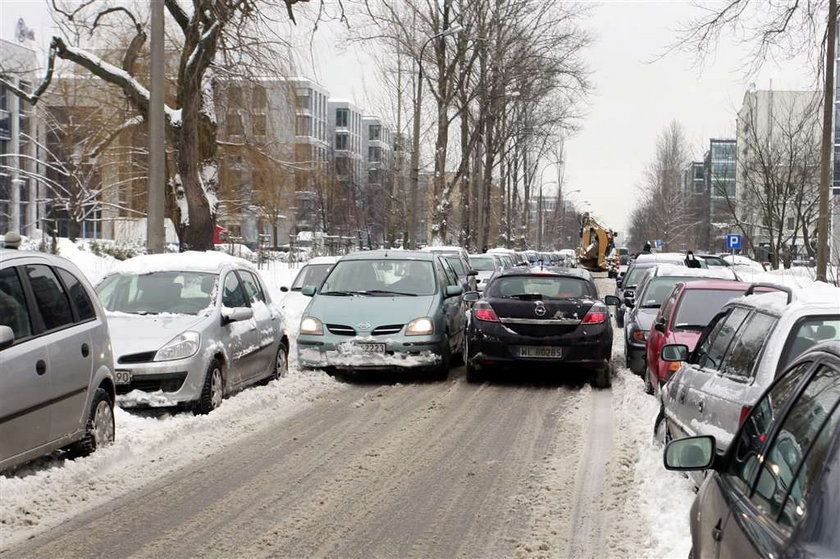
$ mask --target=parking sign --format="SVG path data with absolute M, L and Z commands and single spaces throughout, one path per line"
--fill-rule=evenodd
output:
M 726 246 L 727 250 L 740 250 L 742 247 L 742 236 L 738 234 L 726 234 Z

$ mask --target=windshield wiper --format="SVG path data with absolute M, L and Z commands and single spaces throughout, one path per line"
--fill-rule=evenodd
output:
M 351 296 L 355 294 L 357 292 L 353 292 L 336 290 L 337 291 L 329 291 L 321 292 L 320 295 L 335 296 Z
M 702 330 L 706 327 L 702 325 L 691 324 L 685 323 L 679 323 L 681 324 L 677 324 L 673 327 L 676 329 L 683 329 Z
M 162 313 L 158 311 L 148 311 L 142 310 L 140 311 L 136 311 L 131 314 L 135 314 L 143 316 L 150 315 L 157 315 Z
M 536 293 L 524 293 L 520 294 L 506 295 L 507 298 L 513 298 L 525 300 L 542 300 L 543 298 L 542 294 Z
M 409 296 L 418 296 L 414 293 L 401 292 L 397 291 L 383 290 L 375 289 L 377 290 L 371 290 L 359 291 L 355 293 L 366 295 L 386 295 Z

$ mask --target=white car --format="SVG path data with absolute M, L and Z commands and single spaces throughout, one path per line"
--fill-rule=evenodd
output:
M 281 300 L 280 307 L 287 319 L 287 325 L 296 324 L 308 304 L 312 299 L 300 293 L 303 287 L 311 286 L 317 289 L 321 287 L 325 279 L 337 261 L 339 257 L 326 256 L 314 258 L 305 264 L 299 271 L 291 285 L 281 287 L 281 291 L 285 294 Z
M 497 273 L 503 270 L 502 256 L 497 254 L 473 254 L 468 257 L 472 268 L 477 271 L 476 282 L 477 291 L 483 292 L 490 279 Z
M 721 258 L 732 266 L 735 266 L 753 269 L 757 271 L 763 271 L 765 270 L 762 264 L 743 255 L 731 254 L 724 255 L 721 255 Z

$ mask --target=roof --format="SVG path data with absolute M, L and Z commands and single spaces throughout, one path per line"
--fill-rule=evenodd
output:
M 0 263 L 5 263 L 18 258 L 27 258 L 40 257 L 46 259 L 58 259 L 63 262 L 70 262 L 68 259 L 48 253 L 36 251 L 0 248 Z
M 840 289 L 823 283 L 815 283 L 812 287 L 802 288 L 792 288 L 792 303 L 787 303 L 788 294 L 782 291 L 762 293 L 741 297 L 730 302 L 729 304 L 738 304 L 760 309 L 780 315 L 789 312 L 799 312 L 810 308 L 832 312 L 840 315 Z
M 360 260 L 379 260 L 383 259 L 406 260 L 431 261 L 437 256 L 433 253 L 420 251 L 398 250 L 377 250 L 373 251 L 361 251 L 348 254 L 340 258 L 339 261 Z
M 706 269 L 702 268 L 690 268 L 681 265 L 664 264 L 657 265 L 654 274 L 658 277 L 666 276 L 675 277 L 697 277 L 735 280 L 737 277 L 734 272 L 729 269 L 724 267 L 710 268 Z
M 336 263 L 339 259 L 339 257 L 331 256 L 321 256 L 319 257 L 315 257 L 306 262 L 307 265 L 312 264 L 316 265 L 327 264 L 332 264 Z
M 635 260 L 636 263 L 642 263 L 671 262 L 684 262 L 685 256 L 679 253 L 642 253 L 637 256 Z
M 124 261 L 115 268 L 112 273 L 141 274 L 164 271 L 185 271 L 209 273 L 219 273 L 224 267 L 234 267 L 245 268 L 255 271 L 253 265 L 246 260 L 216 251 L 201 252 L 197 251 L 186 251 L 188 252 L 144 255 L 134 257 Z
M 496 277 L 537 275 L 564 277 L 573 277 L 591 281 L 591 274 L 583 268 L 563 268 L 553 267 L 541 269 L 531 269 L 524 267 L 517 267 L 508 269 L 498 273 Z
M 456 252 L 460 253 L 466 250 L 460 246 L 450 245 L 441 245 L 439 246 L 427 246 L 420 249 L 423 252 Z
M 684 290 L 720 290 L 745 291 L 751 285 L 745 282 L 711 279 L 684 283 Z

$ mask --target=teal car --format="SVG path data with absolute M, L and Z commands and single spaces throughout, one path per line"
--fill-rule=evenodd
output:
M 447 379 L 451 362 L 463 358 L 466 307 L 462 297 L 463 289 L 456 274 L 447 261 L 439 255 L 415 251 L 371 251 L 344 256 L 335 265 L 320 288 L 304 287 L 302 293 L 313 298 L 302 316 L 297 344 L 299 366 L 343 373 L 373 370 L 398 372 L 412 370 L 427 372 L 440 379 Z

